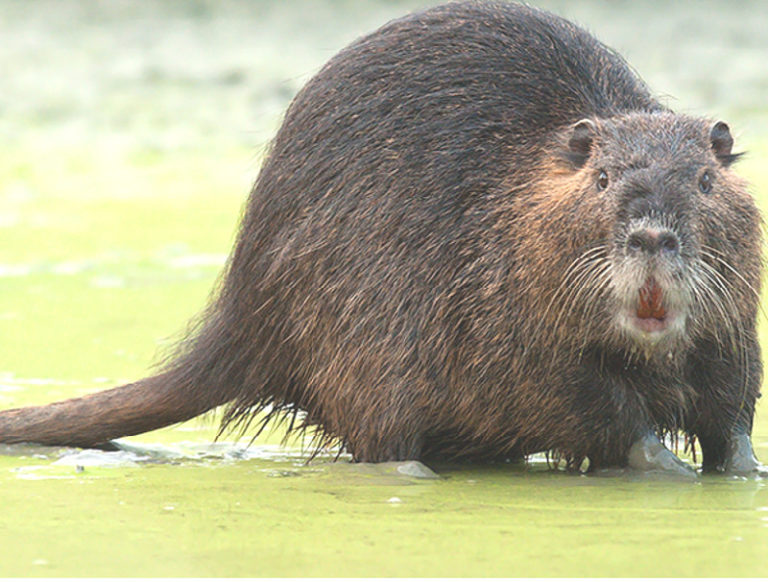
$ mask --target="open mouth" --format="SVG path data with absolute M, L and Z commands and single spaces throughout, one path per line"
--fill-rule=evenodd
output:
M 635 314 L 632 318 L 633 325 L 642 332 L 649 333 L 662 332 L 666 330 L 672 318 L 666 308 L 663 301 L 663 290 L 654 277 L 650 277 L 639 291 L 639 296 Z

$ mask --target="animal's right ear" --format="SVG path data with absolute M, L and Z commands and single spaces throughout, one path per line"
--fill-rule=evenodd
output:
M 591 119 L 582 119 L 575 124 L 572 128 L 570 137 L 568 143 L 567 158 L 573 163 L 576 168 L 581 168 L 586 162 L 592 151 L 597 131 L 597 126 Z

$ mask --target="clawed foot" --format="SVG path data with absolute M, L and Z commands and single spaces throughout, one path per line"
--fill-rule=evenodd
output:
M 667 474 L 674 475 L 688 479 L 695 479 L 699 476 L 694 469 L 680 459 L 662 444 L 658 437 L 652 433 L 648 433 L 631 446 L 628 456 L 628 466 L 632 469 L 645 472 L 663 472 Z
M 717 467 L 720 472 L 731 475 L 746 476 L 755 476 L 763 478 L 768 477 L 768 467 L 760 464 L 754 453 L 749 435 L 745 433 L 741 433 L 733 436 L 730 443 L 725 461 L 722 467 Z

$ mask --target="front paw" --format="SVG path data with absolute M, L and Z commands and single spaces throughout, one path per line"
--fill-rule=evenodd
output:
M 680 459 L 662 444 L 658 437 L 650 431 L 631 445 L 628 455 L 628 466 L 632 469 L 645 472 L 652 471 L 678 475 L 687 478 L 698 478 L 695 470 Z
M 721 472 L 731 475 L 736 475 L 768 477 L 768 467 L 760 464 L 754 453 L 750 437 L 747 433 L 740 433 L 733 436 L 729 444 L 723 465 L 719 468 Z

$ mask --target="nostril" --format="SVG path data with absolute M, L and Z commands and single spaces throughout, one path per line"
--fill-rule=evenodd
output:
M 677 237 L 674 233 L 670 232 L 665 232 L 660 235 L 658 245 L 662 252 L 673 253 L 677 253 L 679 249 L 679 242 Z
M 643 251 L 646 245 L 646 241 L 641 233 L 631 233 L 627 239 L 626 245 L 628 250 L 634 252 L 638 252 Z

